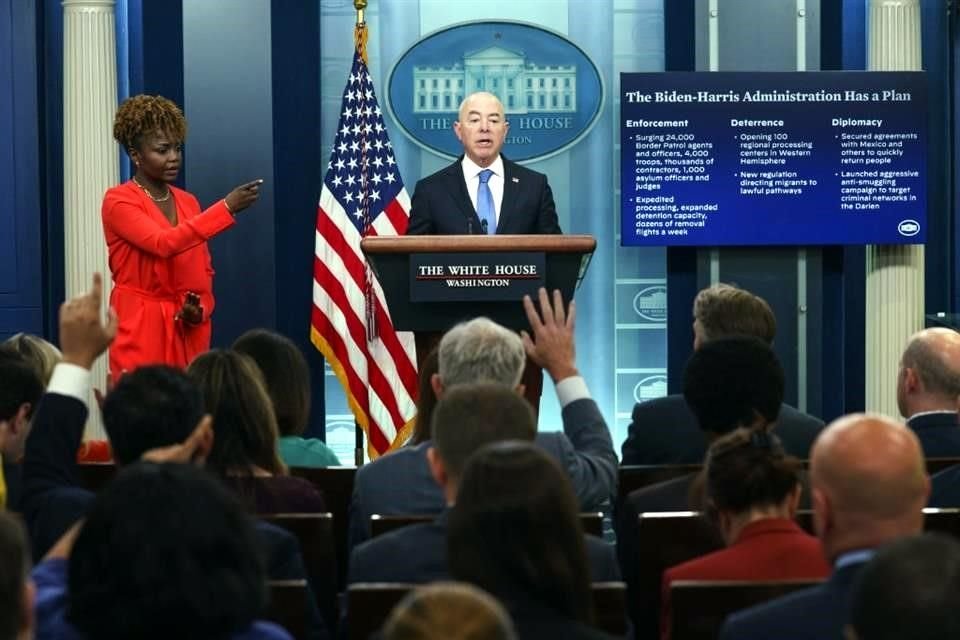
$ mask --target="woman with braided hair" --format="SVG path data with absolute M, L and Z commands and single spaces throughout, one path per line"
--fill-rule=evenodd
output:
M 262 179 L 242 184 L 203 212 L 195 196 L 172 185 L 179 172 L 186 124 L 182 111 L 171 101 L 161 96 L 136 95 L 124 101 L 117 110 L 113 135 L 134 163 L 135 173 L 131 180 L 106 191 L 102 207 L 102 218 L 113 282 L 110 302 L 120 318 L 120 326 L 109 353 L 110 376 L 114 382 L 124 373 L 146 364 L 165 364 L 184 368 L 196 355 L 209 349 L 211 331 L 210 316 L 213 310 L 212 279 L 214 273 L 206 240 L 234 225 L 234 216 L 257 200 Z

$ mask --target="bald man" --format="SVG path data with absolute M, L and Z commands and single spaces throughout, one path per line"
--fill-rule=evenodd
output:
M 545 175 L 520 166 L 504 158 L 501 153 L 509 127 L 502 104 L 496 96 L 487 92 L 476 92 L 466 97 L 460 105 L 458 119 L 453 126 L 453 131 L 463 146 L 464 152 L 454 163 L 418 182 L 413 195 L 407 235 L 490 234 L 561 234 L 551 189 Z
M 909 341 L 902 355 L 897 382 L 897 398 L 899 411 L 907 420 L 907 424 L 918 436 L 926 457 L 960 457 L 960 422 L 957 411 L 957 399 L 960 394 L 960 333 L 948 328 L 931 328 L 916 333 Z
M 720 640 L 816 640 L 843 639 L 843 628 L 850 620 L 852 584 L 856 576 L 878 547 L 897 539 L 920 532 L 923 527 L 923 509 L 929 496 L 930 484 L 918 438 L 910 429 L 883 416 L 854 414 L 838 419 L 829 425 L 817 440 L 812 451 L 810 477 L 816 535 L 820 538 L 826 557 L 834 566 L 832 577 L 822 585 L 792 594 L 730 616 L 721 631 Z

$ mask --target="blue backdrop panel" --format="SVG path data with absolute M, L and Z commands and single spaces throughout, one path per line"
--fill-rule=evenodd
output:
M 0 145 L 0 339 L 18 331 L 42 333 L 41 234 L 37 92 L 36 10 L 31 3 L 6 0 L 0 3 L 0 140 L 7 141 Z

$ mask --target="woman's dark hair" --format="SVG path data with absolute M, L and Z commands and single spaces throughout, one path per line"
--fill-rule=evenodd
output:
M 188 367 L 187 373 L 201 389 L 207 412 L 213 416 L 214 432 L 214 444 L 206 465 L 221 477 L 250 475 L 254 465 L 274 474 L 284 474 L 286 469 L 279 457 L 277 446 L 278 432 L 272 405 L 259 369 L 250 357 L 230 350 L 214 349 L 198 356 Z
M 115 139 L 128 153 L 132 150 L 139 150 L 145 136 L 160 132 L 170 137 L 172 143 L 182 143 L 186 137 L 187 128 L 183 113 L 175 103 L 165 97 L 140 94 L 127 99 L 120 104 L 115 117 L 113 133 Z
M 576 499 L 568 478 L 548 455 L 529 443 L 505 442 L 484 446 L 468 460 L 460 483 L 456 503 L 450 514 L 448 541 L 448 561 L 453 578 L 475 584 L 504 602 L 508 609 L 519 601 L 534 601 L 569 619 L 589 623 L 593 616 L 588 563 Z
M 177 638 L 227 638 L 249 626 L 266 605 L 265 574 L 251 521 L 233 496 L 205 471 L 183 463 L 162 465 L 142 462 L 124 468 L 98 495 L 77 538 L 69 559 L 67 620 L 86 637 L 101 640 L 136 638 L 147 640 Z
M 283 335 L 264 329 L 254 329 L 243 334 L 233 344 L 232 349 L 252 358 L 261 372 L 274 409 L 279 435 L 284 436 L 298 436 L 304 433 L 309 420 L 310 410 L 310 371 L 304 355 L 294 342 Z
M 721 512 L 742 513 L 752 508 L 779 505 L 795 490 L 800 481 L 801 461 L 786 455 L 780 441 L 775 435 L 762 431 L 740 428 L 714 441 L 707 451 L 704 472 L 706 497 L 711 508 Z
M 431 382 L 432 375 L 438 373 L 438 350 L 435 346 L 419 364 L 417 412 L 413 433 L 410 443 L 416 445 L 430 439 L 431 435 L 431 424 L 432 416 L 438 400 L 434 392 Z

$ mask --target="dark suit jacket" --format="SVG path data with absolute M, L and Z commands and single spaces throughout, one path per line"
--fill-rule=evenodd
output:
M 469 196 L 462 169 L 462 156 L 455 163 L 417 182 L 413 196 L 407 235 L 482 234 L 481 223 Z M 561 234 L 551 189 L 545 175 L 531 170 L 503 158 L 504 172 L 504 190 L 496 234 Z
M 698 425 L 696 418 L 680 394 L 674 394 L 635 405 L 628 431 L 628 436 L 622 446 L 622 461 L 623 465 L 644 464 L 695 464 L 703 462 L 707 446 L 706 440 Z M 788 454 L 807 460 L 813 441 L 825 425 L 822 421 L 785 404 L 781 408 L 775 431 Z
M 34 558 L 39 561 L 70 527 L 85 516 L 96 496 L 80 486 L 75 457 L 81 442 L 88 411 L 83 402 L 70 396 L 49 393 L 44 395 L 36 410 L 32 430 L 27 440 L 22 472 L 22 486 L 21 509 L 30 534 Z M 307 578 L 297 539 L 289 532 L 268 523 L 256 521 L 255 527 L 268 577 L 275 580 L 298 580 Z M 328 638 L 312 595 L 309 599 L 310 638 Z
M 945 411 L 914 416 L 907 420 L 906 424 L 914 431 L 921 443 L 924 454 L 926 458 L 943 457 L 960 457 L 960 417 L 956 411 Z
M 844 640 L 843 628 L 850 620 L 851 593 L 854 580 L 865 562 L 846 566 L 834 572 L 828 581 L 822 585 L 794 593 L 731 615 L 725 623 L 719 636 L 720 640 L 768 640 L 774 638 L 781 640 Z
M 391 582 L 422 583 L 451 579 L 447 563 L 447 532 L 449 510 L 444 510 L 434 522 L 411 525 L 384 534 L 361 544 L 353 549 L 349 565 L 348 583 L 369 582 Z M 585 539 L 592 581 L 597 582 L 616 582 L 621 580 L 613 546 L 594 536 L 586 535 Z
M 415 446 L 404 447 L 357 469 L 350 509 L 349 545 L 351 549 L 369 537 L 370 515 L 439 514 L 445 507 L 445 499 L 440 488 L 433 479 L 426 458 L 426 451 L 432 444 L 428 441 Z M 594 400 L 584 397 L 569 404 L 562 409 L 563 433 L 537 433 L 536 444 L 557 460 L 570 477 L 582 511 L 599 511 L 606 505 L 616 489 L 617 460 L 608 428 Z
M 960 507 L 960 465 L 955 465 L 939 472 L 932 476 L 931 481 L 931 495 L 928 503 L 928 507 L 945 508 Z

